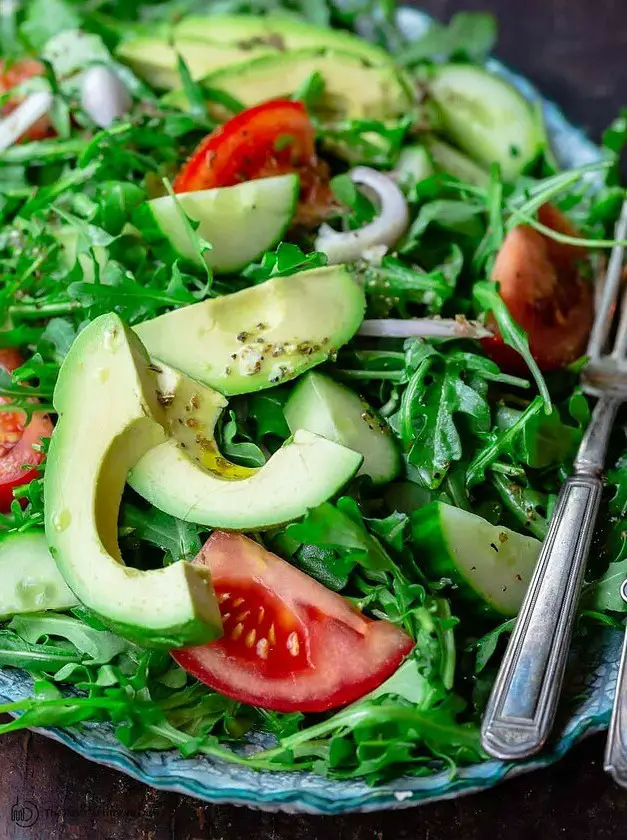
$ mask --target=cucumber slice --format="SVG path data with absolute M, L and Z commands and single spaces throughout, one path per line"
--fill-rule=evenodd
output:
M 10 534 L 0 542 L 0 619 L 15 614 L 48 610 L 62 610 L 77 605 L 78 601 L 63 579 L 50 553 L 44 533 L 39 531 Z
M 478 162 L 488 167 L 492 162 L 499 162 L 503 178 L 507 181 L 513 181 L 536 157 L 540 149 L 539 136 L 531 105 L 516 89 L 498 77 L 479 67 L 461 64 L 443 66 L 436 71 L 429 85 L 431 94 L 441 112 L 443 133 Z
M 400 154 L 395 170 L 398 176 L 398 181 L 401 186 L 410 186 L 415 183 L 423 180 L 434 174 L 434 167 L 428 151 L 424 146 L 416 145 L 404 147 Z
M 361 454 L 365 458 L 357 475 L 365 474 L 370 476 L 375 484 L 385 483 L 392 480 L 399 472 L 401 463 L 400 452 L 388 426 L 365 401 L 350 389 L 319 373 L 313 372 L 303 377 L 297 385 L 284 408 L 285 417 L 292 432 L 302 429 L 312 432 Z
M 494 612 L 506 616 L 515 616 L 519 609 L 539 555 L 541 543 L 533 537 L 521 535 L 507 528 L 493 525 L 477 515 L 441 502 L 435 502 L 415 512 L 412 516 L 412 531 L 415 539 L 424 552 L 423 556 L 431 579 L 444 578 L 451 580 L 457 588 L 456 595 L 483 612 Z
M 254 180 L 233 186 L 165 196 L 148 201 L 147 208 L 162 235 L 166 237 L 176 252 L 185 259 L 196 264 L 202 264 L 202 257 L 196 244 L 193 230 L 184 215 L 198 223 L 197 234 L 212 245 L 212 250 L 203 252 L 205 261 L 217 273 L 236 272 L 255 260 L 258 256 L 276 244 L 282 237 L 292 220 L 299 194 L 299 180 L 296 174 Z
M 424 142 L 434 164 L 439 171 L 443 171 L 466 183 L 481 187 L 487 187 L 490 182 L 490 177 L 487 171 L 479 166 L 463 153 L 446 143 L 434 137 L 425 137 Z

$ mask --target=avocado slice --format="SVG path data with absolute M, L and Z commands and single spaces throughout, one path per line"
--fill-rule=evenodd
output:
M 324 93 L 315 109 L 320 117 L 327 120 L 350 118 L 378 119 L 382 120 L 400 117 L 412 106 L 412 96 L 407 83 L 391 63 L 372 65 L 353 53 L 320 47 L 257 58 L 210 73 L 201 81 L 210 88 L 223 90 L 248 107 L 273 99 L 289 96 L 316 72 L 323 76 L 325 83 Z M 184 109 L 188 105 L 184 90 L 177 90 L 167 96 L 166 100 L 170 105 Z
M 322 503 L 334 495 L 355 475 L 363 459 L 359 453 L 307 431 L 299 431 L 260 468 L 252 469 L 233 464 L 221 455 L 214 437 L 215 425 L 227 401 L 215 391 L 164 365 L 159 365 L 158 388 L 170 439 L 147 452 L 137 463 L 129 474 L 128 481 L 132 488 L 156 507 L 180 519 L 207 526 L 241 530 L 256 530 L 270 527 L 304 516 L 308 509 Z
M 248 393 L 270 387 L 293 378 L 330 357 L 355 334 L 363 318 L 366 303 L 364 291 L 345 266 L 329 266 L 273 279 L 235 293 L 203 301 L 141 323 L 134 328 L 151 356 L 226 395 Z
M 106 314 L 91 322 L 78 336 L 64 361 L 55 390 L 54 405 L 60 417 L 51 439 L 45 474 L 45 528 L 50 550 L 64 579 L 77 598 L 120 635 L 145 645 L 170 648 L 206 642 L 221 636 L 220 614 L 209 576 L 201 567 L 182 562 L 158 570 L 142 571 L 124 566 L 117 540 L 117 520 L 122 493 L 129 470 L 149 450 L 165 441 L 163 409 L 158 400 L 155 373 L 140 341 L 115 314 Z
M 384 49 L 348 32 L 317 25 L 285 15 L 270 14 L 262 16 L 240 15 L 190 16 L 182 19 L 174 28 L 174 38 L 193 37 L 235 47 L 246 57 L 255 58 L 262 51 L 283 52 L 322 46 L 352 53 L 373 64 L 383 64 L 391 62 L 391 57 Z
M 177 88 L 181 85 L 181 78 L 177 64 L 179 54 L 183 57 L 193 78 L 199 79 L 211 72 L 247 59 L 247 55 L 236 46 L 228 46 L 202 39 L 196 35 L 175 36 L 171 43 L 167 37 L 156 35 L 142 35 L 144 36 L 121 42 L 116 51 L 117 57 L 126 64 L 139 76 L 155 87 L 170 90 Z M 261 54 L 267 54 L 273 50 L 261 50 Z
M 324 46 L 353 54 L 373 65 L 390 63 L 391 59 L 385 50 L 348 32 L 320 27 L 280 15 L 253 16 L 249 15 L 217 15 L 213 16 L 188 16 L 168 32 L 153 32 L 123 41 L 117 48 L 117 57 L 128 65 L 140 76 L 156 87 L 168 89 L 179 88 L 181 81 L 177 66 L 177 53 L 183 57 L 193 78 L 198 79 L 216 70 L 269 55 L 279 55 L 287 51 Z

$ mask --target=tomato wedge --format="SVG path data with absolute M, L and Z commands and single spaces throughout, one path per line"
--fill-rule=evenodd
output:
M 500 285 L 500 293 L 515 321 L 527 332 L 531 352 L 542 371 L 548 371 L 562 368 L 583 354 L 591 328 L 593 317 L 593 291 L 589 282 L 581 275 L 580 264 L 587 254 L 586 248 L 560 243 L 525 225 L 516 227 L 508 233 L 496 259 L 492 276 Z M 504 344 L 499 334 L 482 342 L 486 352 L 504 369 L 514 373 L 525 373 L 525 363 L 517 352 Z M 538 218 L 541 223 L 559 232 L 576 237 L 578 233 L 571 223 L 553 205 L 547 204 L 539 209 Z
M 211 644 L 172 651 L 172 656 L 184 669 L 211 687 L 238 701 L 280 711 L 320 712 L 352 702 L 375 688 L 393 673 L 414 644 L 406 634 L 389 622 L 369 619 L 353 609 L 346 600 L 243 535 L 216 531 L 208 540 L 195 561 L 210 568 L 222 615 L 224 636 Z
M 0 61 L 0 95 L 4 94 L 26 80 L 35 76 L 43 75 L 44 70 L 43 65 L 38 61 L 31 59 L 25 59 L 21 61 L 10 63 L 5 71 L 3 61 Z M 40 140 L 50 136 L 54 133 L 51 121 L 48 116 L 43 116 L 25 133 L 21 139 L 33 140 Z M 5 116 L 11 113 L 23 100 L 23 95 L 17 95 L 9 98 L 0 109 L 0 113 Z
M 301 193 L 296 223 L 303 224 L 315 223 L 328 215 L 334 201 L 329 184 L 329 170 L 327 165 L 317 157 L 315 146 L 315 130 L 302 102 L 287 100 L 273 100 L 241 112 L 211 133 L 200 144 L 174 180 L 174 190 L 178 193 L 230 186 L 246 181 L 296 172 L 301 178 Z
M 47 415 L 40 413 L 33 414 L 29 423 L 25 423 L 25 415 L 21 412 L 12 412 L 0 411 L 0 511 L 5 512 L 9 510 L 14 497 L 13 489 L 28 483 L 39 474 L 37 468 L 44 456 L 41 452 L 33 448 L 43 438 L 50 437 L 52 430 L 52 423 Z M 22 359 L 15 349 L 0 349 L 0 367 L 10 373 L 22 364 Z M 11 402 L 10 397 L 0 397 L 0 404 L 7 404 Z

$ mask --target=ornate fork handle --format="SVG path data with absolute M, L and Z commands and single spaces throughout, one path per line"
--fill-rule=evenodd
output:
M 518 760 L 538 752 L 545 743 L 553 723 L 567 659 L 587 557 L 594 531 L 602 490 L 601 474 L 610 431 L 619 403 L 611 398 L 602 398 L 598 403 L 575 462 L 575 473 L 562 487 L 539 558 L 507 649 L 484 716 L 482 731 L 482 743 L 487 752 L 502 760 Z

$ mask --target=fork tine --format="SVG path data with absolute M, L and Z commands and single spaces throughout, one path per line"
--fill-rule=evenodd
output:
M 601 302 L 597 310 L 588 346 L 587 354 L 591 360 L 598 360 L 602 353 L 608 338 L 613 318 L 614 310 L 619 291 L 625 250 L 623 245 L 615 245 L 612 250 L 603 287 Z M 624 241 L 627 236 L 627 197 L 623 204 L 619 220 L 616 226 L 615 237 L 616 241 Z M 627 343 L 627 317 L 623 308 L 620 331 L 614 352 L 620 351 L 621 344 Z

